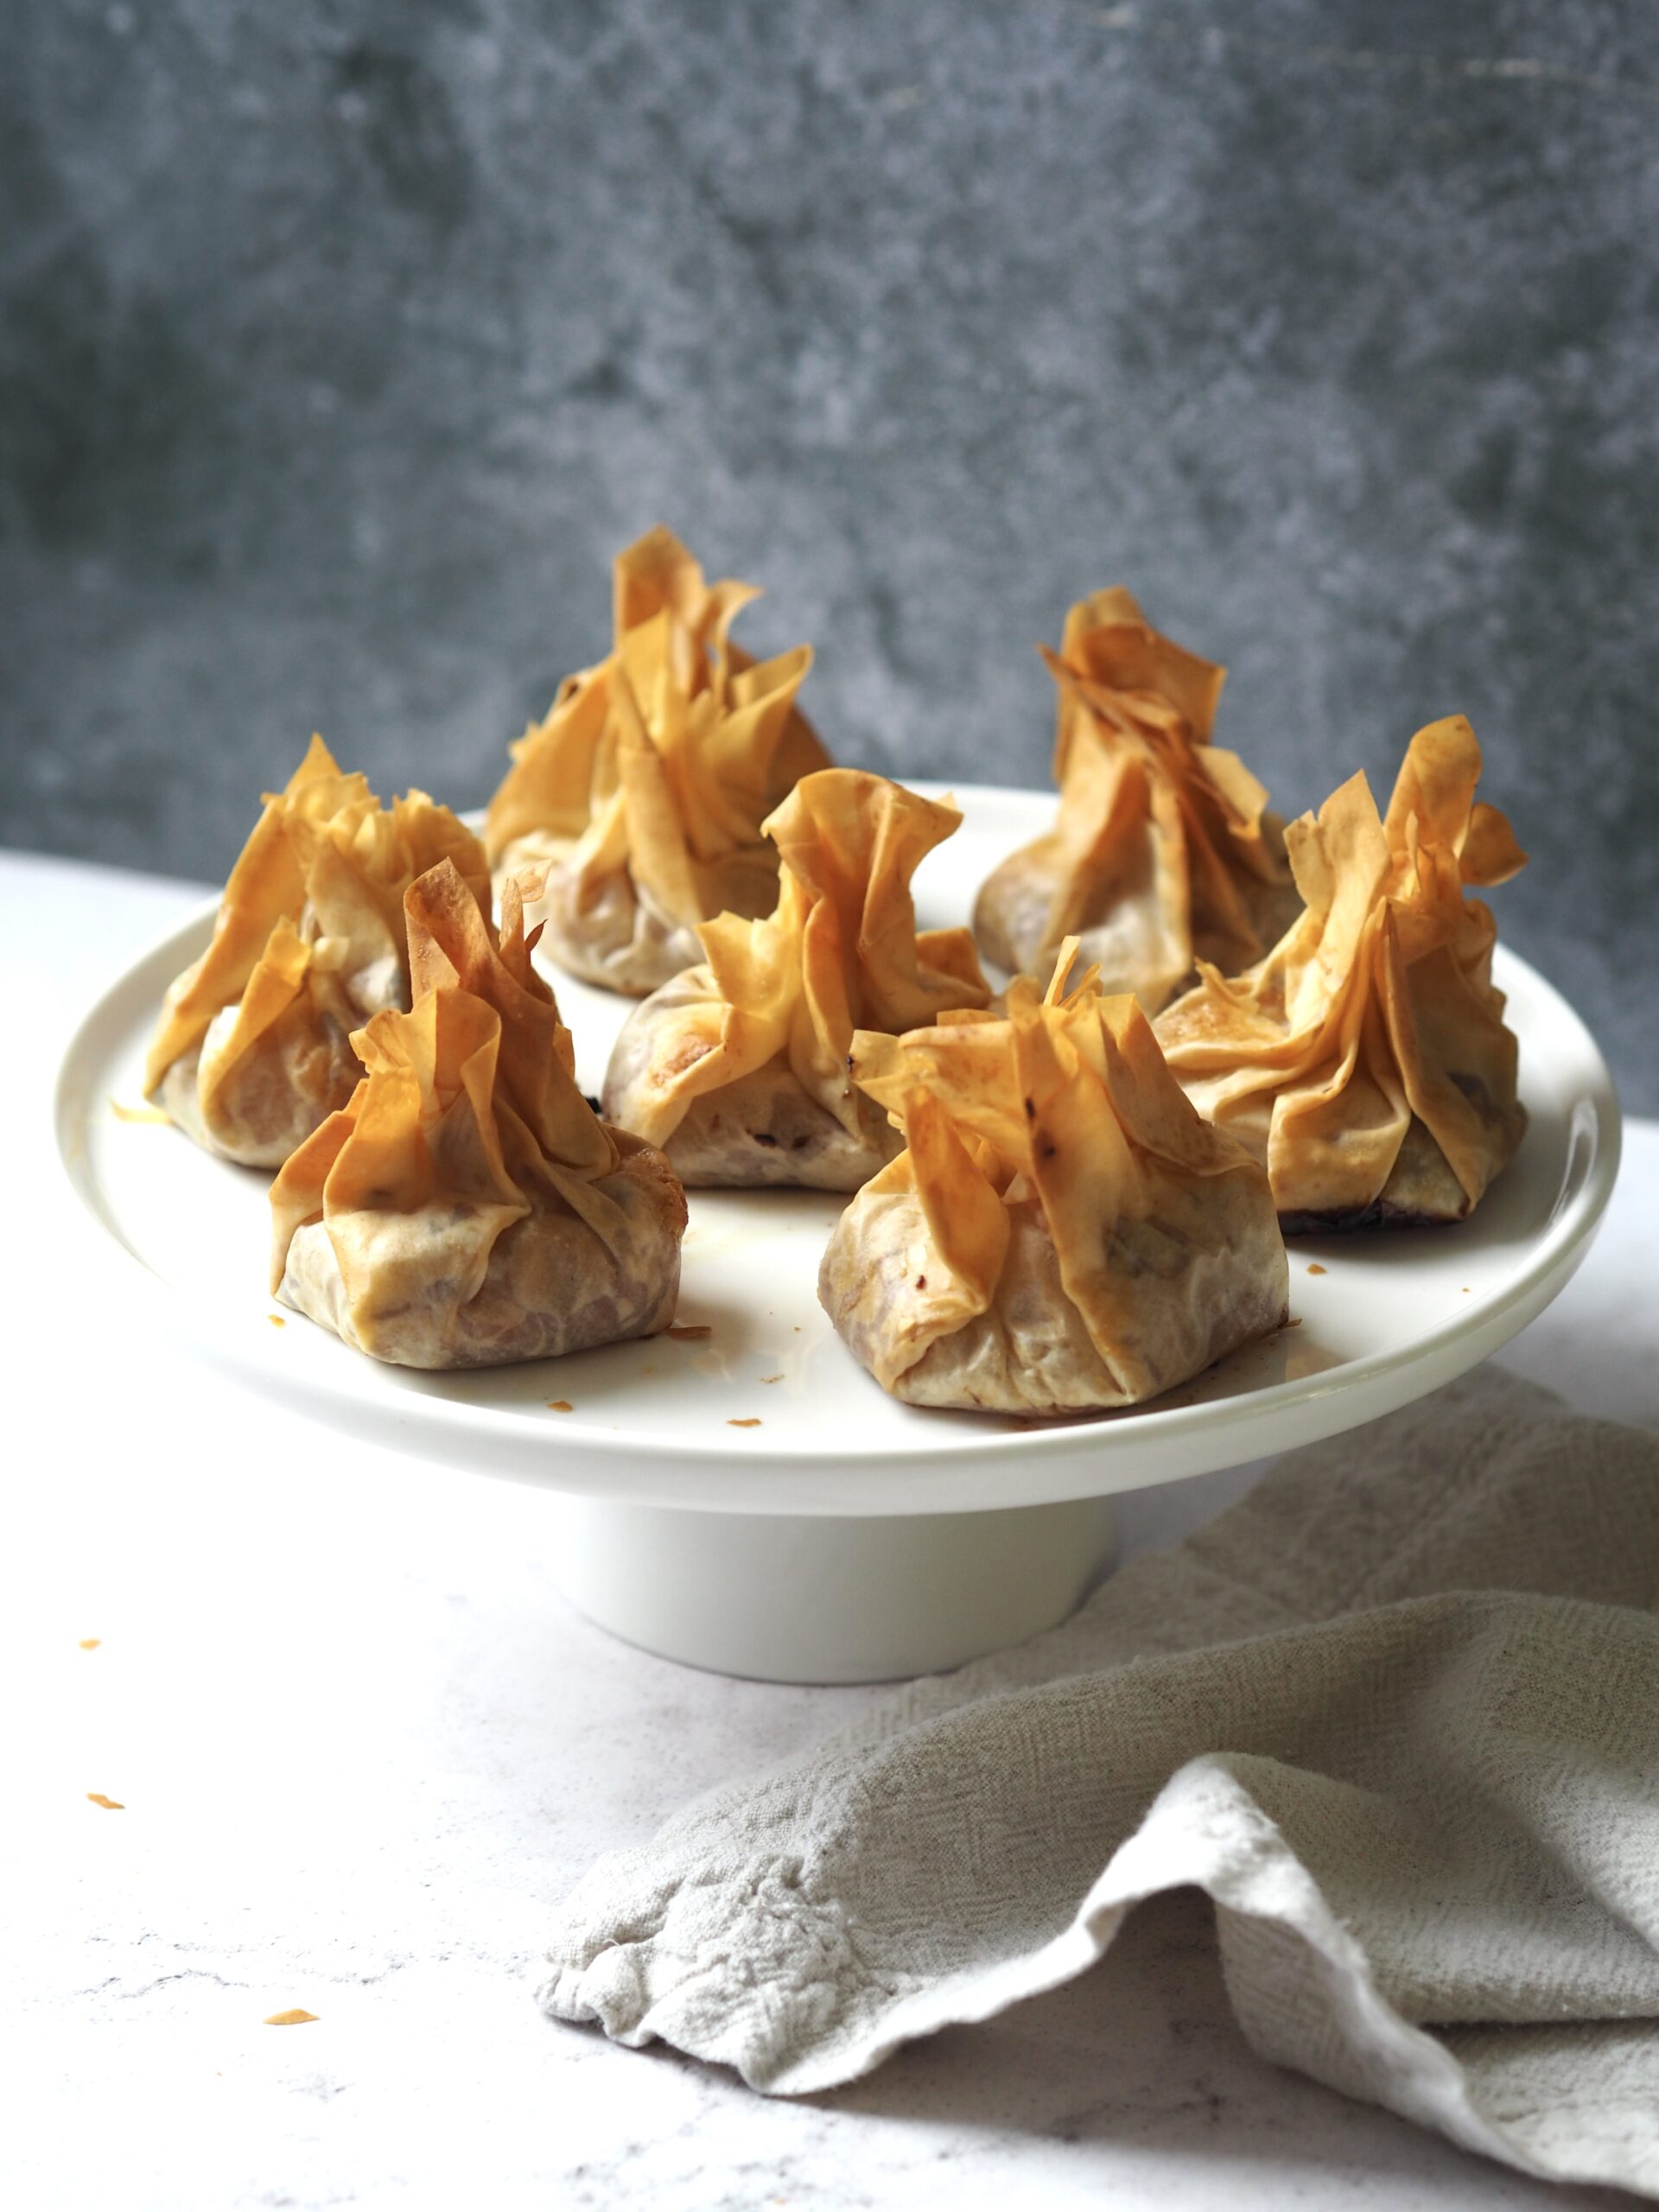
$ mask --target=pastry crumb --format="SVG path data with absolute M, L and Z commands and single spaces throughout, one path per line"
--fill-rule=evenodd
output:
M 270 1325 L 278 1328 L 283 1328 L 286 1326 L 286 1321 L 285 1317 L 274 1313 L 267 1315 Z
M 105 1809 L 118 1810 L 126 1808 L 124 1803 L 98 1791 L 90 1791 L 86 1793 L 87 1801 Z
M 173 1116 L 162 1108 L 150 1105 L 129 1106 L 111 1096 L 109 1100 L 110 1108 L 117 1119 L 124 1122 L 139 1124 L 145 1123 L 172 1126 Z
M 280 2026 L 315 2023 L 319 2017 L 300 2008 L 290 2008 L 266 2017 L 263 2024 Z
M 762 1425 L 759 1417 L 729 1418 L 726 1425 L 741 1428 L 750 1428 Z
M 84 1650 L 91 1650 L 100 1647 L 102 1639 L 95 1637 L 83 1638 L 79 1640 L 79 1648 Z
M 1317 1262 L 1311 1262 L 1307 1264 L 1306 1272 L 1309 1275 L 1325 1275 L 1328 1271 L 1325 1267 Z
M 785 1379 L 782 1372 L 759 1378 L 763 1384 L 771 1384 L 779 1382 Z
M 671 1338 L 680 1341 L 697 1340 L 709 1338 L 713 1332 L 711 1325 L 683 1325 L 676 1324 L 669 1327 L 665 1333 Z
M 549 1409 L 563 1413 L 569 1413 L 575 1409 L 570 1401 L 563 1399 L 547 1402 Z

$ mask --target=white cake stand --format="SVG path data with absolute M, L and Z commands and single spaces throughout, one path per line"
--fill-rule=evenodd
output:
M 207 1359 L 340 1431 L 550 1490 L 563 1517 L 561 1580 L 574 1604 L 626 1640 L 688 1663 L 766 1679 L 823 1682 L 886 1678 L 945 1668 L 1056 1624 L 1077 1605 L 1109 1562 L 1112 1495 L 1234 1465 L 1343 1431 L 1435 1389 L 1491 1354 L 1544 1308 L 1579 1265 L 1605 1210 L 1617 1174 L 1620 1117 L 1611 1081 L 1593 1039 L 1564 1001 L 1525 963 L 1500 951 L 1497 971 L 1522 1048 L 1522 1090 L 1532 1120 L 1517 1158 L 1470 1221 L 1453 1229 L 1298 1241 L 1292 1247 L 1293 1325 L 1144 1409 L 1061 1425 L 918 1411 L 889 1400 L 845 1351 L 817 1303 L 816 1271 L 841 1199 L 810 1193 L 693 1193 L 677 1324 L 693 1331 L 532 1365 L 434 1376 L 370 1362 L 267 1298 L 268 1178 L 213 1160 L 156 1120 L 135 1119 L 144 1047 L 166 984 L 207 943 L 211 909 L 138 959 L 89 1014 L 64 1059 L 55 1109 L 60 1157 L 134 1300 Z M 993 862 L 1052 818 L 1046 794 L 960 789 L 963 830 L 925 863 L 917 887 L 924 924 L 960 921 Z M 629 1004 L 550 971 L 575 1039 L 583 1086 L 596 1093 L 612 1038 Z

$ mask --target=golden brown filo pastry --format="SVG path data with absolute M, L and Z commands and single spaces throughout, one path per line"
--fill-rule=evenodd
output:
M 1474 798 L 1482 758 L 1471 727 L 1459 715 L 1427 726 L 1411 741 L 1387 814 L 1381 819 L 1364 775 L 1357 775 L 1287 832 L 1291 862 L 1306 911 L 1265 959 L 1230 982 L 1213 969 L 1158 1019 L 1157 1032 L 1170 1065 L 1201 1113 L 1266 1162 L 1286 1233 L 1442 1222 L 1465 1217 L 1515 1152 L 1526 1125 L 1516 1092 L 1516 1044 L 1490 976 L 1496 928 L 1490 909 L 1464 890 L 1503 883 L 1525 863 L 1504 816 Z
M 1181 1094 L 1133 996 L 1103 996 L 1092 968 L 1067 992 L 1075 942 L 1063 944 L 1047 994 L 1023 977 L 1009 986 L 1006 1016 L 963 1013 L 899 1038 L 859 1033 L 851 1049 L 855 1080 L 901 1122 L 907 1147 L 851 1201 L 832 1235 L 820 1268 L 819 1298 L 855 1356 L 887 1391 L 913 1404 L 1043 1415 L 1130 1405 L 1170 1389 L 1285 1319 L 1287 1266 L 1265 1172 L 1242 1146 L 1205 1123 Z
M 572 1043 L 546 983 L 533 971 L 517 884 L 507 885 L 499 950 L 473 893 L 448 861 L 411 886 L 406 901 L 414 1010 L 378 1014 L 353 1040 L 367 1071 L 347 1107 L 332 1116 L 288 1162 L 272 1185 L 274 1294 L 376 1358 L 420 1369 L 454 1369 L 554 1356 L 655 1332 L 672 1319 L 687 1215 L 683 1190 L 660 1154 L 600 1122 L 575 1084 Z
M 830 769 L 805 778 L 765 824 L 782 862 L 777 910 L 764 921 L 723 915 L 699 929 L 705 959 L 653 995 L 628 1018 L 614 1046 L 602 1094 L 606 1116 L 662 1147 L 689 1187 L 779 1185 L 851 1192 L 879 1169 L 900 1144 L 886 1116 L 849 1083 L 846 1060 L 855 1028 L 902 1030 L 931 1022 L 950 1007 L 984 1007 L 990 995 L 965 928 L 918 931 L 910 880 L 921 859 L 959 825 L 960 813 L 868 772 Z
M 614 565 L 614 647 L 602 663 L 565 679 L 547 716 L 512 747 L 513 765 L 488 806 L 484 840 L 498 878 L 534 867 L 545 870 L 545 888 L 530 918 L 544 918 L 543 949 L 573 975 L 621 993 L 643 996 L 698 958 L 696 925 L 725 911 L 749 918 L 769 913 L 777 897 L 777 855 L 762 834 L 763 819 L 803 774 L 828 766 L 828 756 L 795 702 L 813 655 L 806 645 L 759 665 L 729 639 L 732 620 L 758 592 L 731 580 L 708 584 L 698 564 L 671 533 L 658 526 L 623 553 Z
M 1047 974 L 1062 940 L 1075 934 L 1108 992 L 1133 991 L 1150 1015 L 1190 978 L 1199 957 L 1234 973 L 1259 957 L 1294 918 L 1297 904 L 1284 855 L 1281 822 L 1267 810 L 1267 792 L 1236 755 L 1209 741 L 1224 670 L 1186 652 L 1152 627 L 1127 589 L 1114 587 L 1072 606 L 1058 655 L 1042 650 L 1059 690 L 1053 773 L 1061 794 L 1053 829 L 1004 860 L 981 887 L 973 926 L 984 957 L 1011 972 Z
M 447 858 L 487 906 L 490 884 L 480 843 L 448 810 L 416 790 L 383 808 L 360 773 L 344 774 L 318 736 L 283 792 L 266 796 L 263 814 L 228 878 L 209 948 L 169 988 L 147 1062 L 144 1088 L 200 1145 L 245 1165 L 276 1167 L 351 1095 L 361 1074 L 350 1033 L 380 1010 L 411 1004 L 402 902 L 412 880 Z

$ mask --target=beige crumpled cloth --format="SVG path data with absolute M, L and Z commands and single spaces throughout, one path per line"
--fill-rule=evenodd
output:
M 1659 2190 L 1659 1436 L 1578 1416 L 1546 1393 L 1489 1370 L 1377 1425 L 1287 1458 L 1244 1501 L 1173 1551 L 1125 1567 L 1066 1625 L 1020 1648 L 904 1689 L 807 1756 L 689 1806 L 644 1847 L 612 1854 L 590 1871 L 558 1916 L 544 2008 L 637 2045 L 658 2037 L 774 2094 L 818 2092 L 865 2074 L 906 2039 L 983 2018 L 1085 1971 L 1139 1899 L 1188 1883 L 1213 1897 L 1227 1987 L 1255 2050 L 1534 2174 Z

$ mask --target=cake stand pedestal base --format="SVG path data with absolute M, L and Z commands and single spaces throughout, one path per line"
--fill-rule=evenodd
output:
M 626 1642 L 687 1665 L 731 1675 L 781 1682 L 830 1684 L 895 1679 L 947 1669 L 1053 1627 L 1075 1610 L 1111 1564 L 1113 1539 L 1110 1503 L 1099 1498 L 986 1511 L 868 1517 L 762 1515 L 693 1510 L 577 1497 L 562 1499 L 558 1579 L 569 1601 L 593 1620 Z

